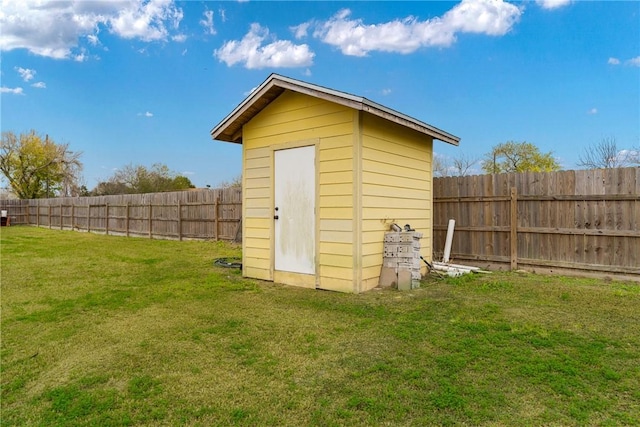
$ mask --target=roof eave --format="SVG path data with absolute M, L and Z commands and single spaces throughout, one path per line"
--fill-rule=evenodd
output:
M 460 138 L 440 129 L 416 119 L 393 110 L 371 101 L 365 98 L 362 105 L 361 110 L 412 129 L 432 137 L 432 138 L 457 146 L 459 145 Z
M 252 119 L 255 114 L 276 98 L 286 89 L 343 105 L 357 110 L 366 112 L 415 130 L 436 139 L 456 146 L 459 145 L 460 138 L 411 117 L 388 108 L 364 98 L 303 82 L 275 74 L 272 74 L 240 104 L 216 126 L 210 131 L 212 139 L 236 143 L 242 143 L 242 126 Z M 264 105 L 257 108 L 255 113 L 250 111 L 254 104 L 261 100 Z
M 210 131 L 213 140 L 217 140 L 236 143 L 242 143 L 242 131 L 241 133 L 243 123 L 239 126 L 239 130 L 235 131 L 227 132 L 229 128 L 241 118 L 243 114 L 253 106 L 257 100 L 261 99 L 269 90 L 275 86 L 275 82 L 272 75 L 260 85 L 217 125 Z

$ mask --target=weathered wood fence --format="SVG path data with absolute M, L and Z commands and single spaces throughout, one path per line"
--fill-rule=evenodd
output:
M 474 263 L 492 268 L 525 268 L 561 272 L 565 270 L 640 276 L 640 168 L 487 175 L 463 177 L 436 178 L 433 185 L 434 203 L 434 259 L 442 255 L 448 220 L 456 219 L 452 256 L 453 261 Z M 30 200 L 0 200 L 0 209 L 7 210 L 12 224 L 28 224 L 56 228 L 155 238 L 241 240 L 242 197 L 240 189 L 216 189 L 152 194 Z
M 439 178 L 434 179 L 434 257 L 442 255 L 449 218 L 456 221 L 452 252 L 453 261 L 479 263 L 492 267 L 522 268 L 555 271 L 567 270 L 632 275 L 640 275 L 640 167 L 615 169 L 568 171 L 545 173 L 504 174 Z
M 241 240 L 241 221 L 242 201 L 240 189 L 208 189 L 146 194 L 26 200 L 5 200 L 0 202 L 0 208 L 8 211 L 8 216 L 12 225 L 25 224 L 61 229 L 104 233 L 108 234 L 170 239 L 190 239 Z

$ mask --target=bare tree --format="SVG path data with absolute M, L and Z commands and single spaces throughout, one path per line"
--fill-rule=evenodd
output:
M 637 151 L 621 150 L 618 149 L 615 137 L 607 137 L 602 139 L 599 143 L 593 144 L 583 150 L 583 152 L 580 156 L 577 166 L 589 169 L 608 168 L 615 168 L 624 167 L 638 162 L 638 158 Z
M 242 174 L 239 174 L 229 181 L 225 180 L 224 180 L 219 183 L 218 182 L 217 188 L 230 188 L 241 189 L 242 187 Z
M 432 169 L 435 177 L 465 176 L 471 173 L 473 167 L 480 161 L 477 159 L 471 158 L 463 154 L 452 159 L 441 155 L 436 154 L 433 158 Z
M 630 164 L 633 165 L 640 165 L 640 144 L 639 146 L 632 148 L 630 156 Z
M 446 162 L 442 156 L 434 154 L 433 159 L 432 165 L 433 175 L 437 177 L 445 177 L 449 176 L 449 168 Z
M 478 163 L 479 159 L 475 158 L 471 158 L 463 154 L 462 155 L 453 159 L 453 166 L 455 170 L 457 176 L 466 176 L 474 166 Z

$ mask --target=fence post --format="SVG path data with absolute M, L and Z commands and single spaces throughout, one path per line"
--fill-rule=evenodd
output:
M 517 216 L 517 191 L 516 187 L 512 187 L 510 195 L 510 270 L 517 270 L 518 266 L 517 241 L 517 224 L 518 220 Z
M 91 204 L 88 204 L 87 207 L 87 232 L 90 232 L 90 212 Z
M 108 235 L 109 233 L 109 204 L 107 201 L 105 204 L 105 234 Z
M 181 231 L 182 227 L 181 208 L 181 200 L 178 200 L 177 206 L 178 212 L 178 220 L 177 224 L 178 232 L 178 237 L 179 241 L 182 241 L 182 235 Z
M 51 229 L 51 204 L 48 204 L 48 228 Z
M 130 209 L 130 205 L 128 200 L 126 203 L 126 217 L 125 219 L 126 237 L 129 237 L 129 223 Z
M 75 198 L 71 206 L 71 222 L 70 227 L 71 225 L 71 230 L 75 230 Z
M 150 200 L 149 205 L 148 217 L 149 227 L 149 238 L 152 239 L 152 204 Z
M 30 201 L 27 201 L 26 218 L 27 225 L 30 225 Z
M 63 208 L 64 206 L 61 201 L 60 208 L 60 230 L 63 230 Z
M 216 238 L 216 242 L 220 237 L 219 233 L 220 231 L 219 224 L 218 217 L 219 219 L 219 215 L 218 213 L 220 209 L 220 196 L 217 196 L 215 205 L 214 205 L 216 225 L 215 224 L 216 230 L 216 234 L 215 232 Z
M 40 215 L 40 204 L 39 199 L 36 203 L 36 224 L 39 228 L 40 223 L 39 219 Z

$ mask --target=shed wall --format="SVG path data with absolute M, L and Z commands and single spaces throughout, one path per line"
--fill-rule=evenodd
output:
M 273 238 L 273 150 L 316 144 L 317 190 L 317 259 L 318 287 L 353 292 L 353 244 L 354 240 L 353 217 L 353 158 L 354 118 L 358 115 L 349 108 L 298 93 L 286 91 L 254 117 L 243 129 L 243 184 L 245 191 L 243 219 L 243 272 L 245 276 L 273 281 L 273 252 L 270 245 Z
M 394 222 L 401 226 L 409 224 L 424 236 L 421 242 L 421 254 L 426 260 L 431 260 L 432 208 L 432 156 L 433 140 L 427 136 L 368 114 L 362 114 L 362 263 L 361 292 L 377 286 L 383 257 L 383 240 L 385 231 L 389 230 L 390 224 Z

